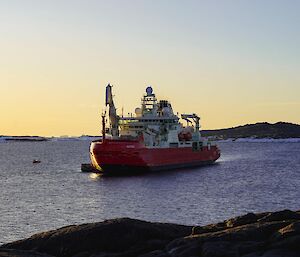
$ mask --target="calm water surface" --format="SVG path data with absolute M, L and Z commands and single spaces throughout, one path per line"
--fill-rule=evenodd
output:
M 250 143 L 226 142 L 219 144 L 223 155 L 216 165 L 198 168 L 132 177 L 118 177 L 108 178 L 80 172 L 80 164 L 89 162 L 88 150 L 89 146 L 89 141 L 57 141 L 55 142 L 14 142 L 0 143 L 0 244 L 30 236 L 34 233 L 60 227 L 65 225 L 99 221 L 110 218 L 121 217 L 128 217 L 163 222 L 172 222 L 184 224 L 206 224 L 223 220 L 230 217 L 249 212 L 272 211 L 287 208 L 296 210 L 300 208 L 300 143 Z M 32 164 L 32 159 L 41 159 L 41 164 Z

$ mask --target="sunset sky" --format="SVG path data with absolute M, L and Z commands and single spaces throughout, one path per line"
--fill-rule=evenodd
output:
M 263 121 L 273 122 L 282 121 L 300 124 L 300 1 L 292 0 L 220 0 L 216 1 L 135 0 L 102 1 L 82 0 L 35 0 L 0 0 L 0 135 L 32 135 L 51 136 L 88 134 L 95 135 L 100 134 L 101 112 L 104 107 L 104 94 L 107 83 L 113 84 L 114 99 L 120 113 L 123 106 L 125 112 L 133 112 L 140 104 L 140 100 L 145 91 L 146 86 L 151 85 L 158 98 L 170 100 L 175 111 L 181 113 L 198 113 L 201 117 L 202 129 L 222 128 Z

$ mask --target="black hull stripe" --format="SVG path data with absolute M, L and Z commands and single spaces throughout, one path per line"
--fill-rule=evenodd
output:
M 178 169 L 191 168 L 196 167 L 213 164 L 216 160 L 210 160 L 208 161 L 193 162 L 191 163 L 177 164 L 158 166 L 152 166 L 154 167 L 148 166 L 140 166 L 120 165 L 101 165 L 102 171 L 100 172 L 106 175 L 124 175 L 126 174 L 131 175 L 148 172 L 153 172 L 169 170 Z

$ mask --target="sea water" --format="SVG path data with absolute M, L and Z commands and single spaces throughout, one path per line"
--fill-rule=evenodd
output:
M 274 211 L 288 208 L 294 210 L 300 209 L 300 143 L 270 142 L 219 142 L 222 156 L 215 165 L 196 168 L 124 177 L 105 177 L 89 173 L 82 173 L 80 169 L 81 163 L 89 163 L 89 141 L 70 140 L 64 141 L 52 141 L 42 142 L 0 142 L 0 244 L 27 237 L 35 233 L 67 225 L 101 221 L 118 217 L 127 217 L 160 222 L 167 222 L 191 225 L 195 224 L 202 225 L 222 221 L 228 218 L 250 212 Z M 32 164 L 33 159 L 38 159 L 42 163 Z

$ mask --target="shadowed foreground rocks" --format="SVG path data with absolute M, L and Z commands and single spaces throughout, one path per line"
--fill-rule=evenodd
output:
M 277 212 L 269 212 L 256 214 L 252 213 L 230 219 L 220 223 L 204 226 L 197 226 L 193 227 L 180 225 L 148 222 L 126 218 L 110 220 L 97 223 L 68 226 L 55 230 L 37 234 L 27 239 L 21 240 L 0 246 L 0 257 L 49 257 L 53 256 L 62 257 L 194 257 L 198 256 L 207 257 L 300 257 L 300 211 L 296 212 L 286 210 Z

